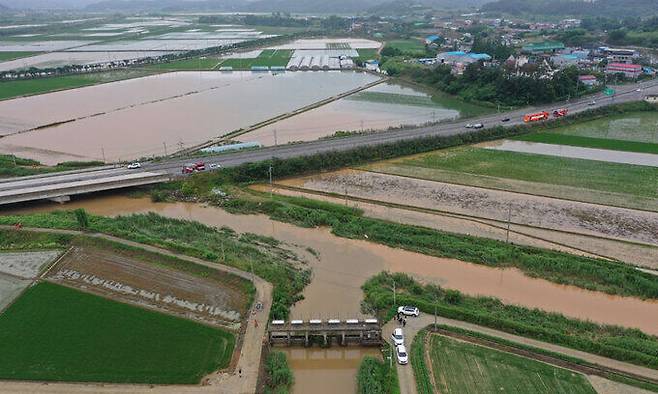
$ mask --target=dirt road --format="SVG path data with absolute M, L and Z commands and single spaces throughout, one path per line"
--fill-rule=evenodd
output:
M 210 393 L 252 394 L 256 392 L 262 346 L 271 306 L 272 292 L 272 285 L 259 277 L 236 269 L 159 248 L 130 241 L 107 235 L 95 233 L 89 234 L 77 231 L 27 228 L 22 231 L 76 235 L 83 235 L 107 240 L 125 245 L 143 249 L 147 251 L 173 257 L 193 263 L 236 275 L 249 280 L 253 281 L 256 291 L 254 304 L 261 302 L 263 307 L 258 311 L 251 308 L 237 365 L 233 371 L 216 372 L 205 378 L 202 385 L 196 386 L 179 386 L 96 384 L 80 384 L 0 381 L 0 394 L 33 393 Z M 13 229 L 13 226 L 0 226 L 0 229 Z

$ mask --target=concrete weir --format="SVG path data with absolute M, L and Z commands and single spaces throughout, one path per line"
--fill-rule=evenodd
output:
M 271 345 L 281 344 L 288 345 L 299 345 L 310 346 L 317 343 L 323 346 L 330 346 L 334 343 L 343 346 L 351 344 L 363 346 L 378 346 L 382 344 L 382 329 L 377 319 L 367 319 L 363 320 L 353 319 L 342 320 L 334 319 L 324 320 L 292 320 L 287 322 L 282 320 L 273 320 L 268 326 L 268 338 Z

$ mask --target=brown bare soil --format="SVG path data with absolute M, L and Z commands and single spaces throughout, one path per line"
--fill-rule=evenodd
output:
M 505 227 L 509 218 L 514 231 L 515 225 L 524 227 L 523 233 L 569 246 L 598 255 L 603 255 L 655 269 L 658 253 L 658 213 L 605 206 L 504 191 L 479 188 L 363 171 L 345 170 L 335 172 L 281 181 L 281 185 L 296 187 L 305 190 L 352 198 L 364 199 L 372 203 L 390 204 L 430 210 L 445 214 L 461 215 Z M 558 236 L 560 232 L 568 236 L 566 240 Z M 648 261 L 642 256 L 653 256 Z M 597 246 L 587 244 L 593 241 Z M 591 238 L 583 241 L 580 237 Z M 611 242 L 615 245 L 604 245 Z
M 244 291 L 243 280 L 220 272 L 211 273 L 205 278 L 161 266 L 135 258 L 126 253 L 89 246 L 77 245 L 47 274 L 47 280 L 120 301 L 215 325 L 238 329 L 241 319 L 245 316 L 248 298 Z M 153 254 L 153 259 L 159 258 Z

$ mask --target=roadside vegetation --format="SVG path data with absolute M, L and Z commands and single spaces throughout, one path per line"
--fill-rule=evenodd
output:
M 658 337 L 645 334 L 639 330 L 599 324 L 565 317 L 561 314 L 545 312 L 541 310 L 503 304 L 500 300 L 488 297 L 476 297 L 468 296 L 454 290 L 445 290 L 433 284 L 422 285 L 406 274 L 397 274 L 381 273 L 370 279 L 363 286 L 366 305 L 381 315 L 386 320 L 394 315 L 393 300 L 393 283 L 395 283 L 397 295 L 397 303 L 417 306 L 423 312 L 433 314 L 436 308 L 438 315 L 552 343 L 654 369 L 658 368 Z
M 0 360 L 0 378 L 10 380 L 173 384 L 196 384 L 208 373 L 228 366 L 235 346 L 234 334 L 183 319 L 119 303 L 54 284 L 44 282 L 30 288 L 0 316 L 0 350 L 4 356 Z
M 196 222 L 164 218 L 152 213 L 111 218 L 88 215 L 89 223 L 85 230 L 104 233 L 141 243 L 160 247 L 188 255 L 234 267 L 244 271 L 253 272 L 274 285 L 272 313 L 273 318 L 287 318 L 289 307 L 301 298 L 301 292 L 310 279 L 310 273 L 292 252 L 277 247 L 277 241 L 248 234 L 239 235 L 229 228 L 214 228 Z M 75 212 L 64 212 L 60 211 L 47 214 L 39 214 L 20 216 L 0 216 L 0 224 L 10 225 L 20 223 L 27 227 L 35 227 L 69 229 L 82 229 Z
M 383 361 L 378 358 L 371 356 L 365 356 L 361 362 L 357 374 L 357 394 L 399 394 L 400 390 L 395 361 L 392 364 L 385 360 Z M 387 345 L 387 349 L 384 352 L 386 356 L 395 357 L 394 351 L 390 345 Z
M 268 354 L 265 363 L 265 370 L 266 374 L 265 379 L 265 394 L 284 394 L 289 392 L 294 383 L 294 375 L 288 364 L 285 353 L 280 351 L 273 351 Z
M 11 155 L 0 154 L 0 178 L 28 176 L 33 175 L 73 170 L 76 170 L 88 167 L 100 166 L 105 163 L 98 161 L 76 162 L 63 162 L 53 166 L 46 166 L 34 160 L 21 158 Z

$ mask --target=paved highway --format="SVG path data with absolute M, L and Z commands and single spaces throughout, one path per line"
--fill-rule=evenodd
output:
M 224 167 L 231 167 L 250 162 L 255 162 L 277 157 L 283 159 L 323 152 L 348 150 L 355 147 L 370 146 L 430 136 L 450 136 L 474 131 L 465 128 L 466 123 L 482 123 L 487 128 L 501 125 L 507 127 L 522 124 L 522 118 L 524 114 L 559 108 L 568 108 L 571 115 L 590 109 L 617 103 L 642 100 L 646 94 L 658 94 L 658 81 L 653 80 L 642 83 L 617 87 L 617 94 L 611 98 L 600 94 L 577 100 L 489 115 L 477 118 L 430 126 L 367 134 L 348 137 L 269 147 L 255 150 L 204 156 L 193 159 L 185 158 L 172 158 L 164 161 L 144 163 L 139 171 L 107 166 L 79 171 L 57 174 L 0 180 L 0 205 L 16 202 L 58 197 L 56 191 L 61 187 L 61 196 L 84 193 L 84 188 L 77 187 L 72 189 L 70 185 L 93 185 L 93 191 L 107 190 L 121 187 L 120 177 L 125 176 L 133 180 L 141 174 L 147 179 L 156 175 L 180 176 L 184 165 L 196 160 L 202 160 L 208 163 L 219 163 Z M 39 197 L 38 190 L 48 190 L 48 196 Z M 510 118 L 509 122 L 501 122 L 506 118 Z M 134 182 L 125 186 L 135 186 Z M 117 181 L 107 182 L 108 178 Z

